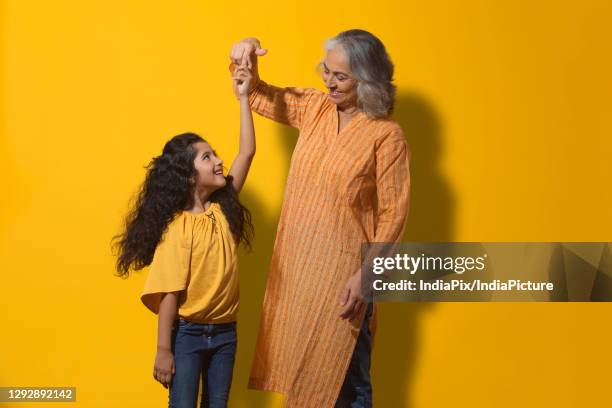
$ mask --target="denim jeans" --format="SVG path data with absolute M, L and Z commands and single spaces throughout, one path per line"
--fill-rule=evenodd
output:
M 372 408 L 372 389 L 370 375 L 371 351 L 371 334 L 369 330 L 369 324 L 373 308 L 373 303 L 369 302 L 366 311 L 349 367 L 336 404 L 336 408 Z
M 175 373 L 170 384 L 169 399 L 169 408 L 196 408 L 200 379 L 203 385 L 201 403 L 200 407 L 213 408 L 226 407 L 230 389 L 237 344 L 236 323 L 214 324 L 200 324 L 187 321 L 182 319 L 175 320 L 172 335 L 172 350 L 175 362 Z

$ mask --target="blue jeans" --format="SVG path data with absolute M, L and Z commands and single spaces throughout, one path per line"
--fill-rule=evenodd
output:
M 172 335 L 172 350 L 175 362 L 175 373 L 170 384 L 169 399 L 169 408 L 196 408 L 199 386 L 201 377 L 203 387 L 200 407 L 212 408 L 226 407 L 230 389 L 237 344 L 236 323 L 216 324 L 200 324 L 187 321 L 182 319 L 175 320 Z
M 371 353 L 371 334 L 369 328 L 369 324 L 373 309 L 373 303 L 369 302 L 367 306 L 366 313 L 360 331 L 347 373 L 336 404 L 336 408 L 372 408 L 372 389 L 370 375 Z

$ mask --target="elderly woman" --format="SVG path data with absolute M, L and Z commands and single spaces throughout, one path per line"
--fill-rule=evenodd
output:
M 368 31 L 348 30 L 326 42 L 326 54 L 319 66 L 328 93 L 309 88 L 275 87 L 259 79 L 257 58 L 267 52 L 254 37 L 235 43 L 230 56 L 233 64 L 250 67 L 254 76 L 249 95 L 251 109 L 264 117 L 299 129 L 299 137 L 293 154 L 270 267 L 255 357 L 248 387 L 284 393 L 287 407 L 370 407 L 372 395 L 370 379 L 371 329 L 374 325 L 373 304 L 365 301 L 361 292 L 360 249 L 363 242 L 398 242 L 405 227 L 409 201 L 409 150 L 400 126 L 389 117 L 394 104 L 393 65 L 382 42 Z

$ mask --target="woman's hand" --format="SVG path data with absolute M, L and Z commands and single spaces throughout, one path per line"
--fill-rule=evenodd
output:
M 154 378 L 159 382 L 167 389 L 171 381 L 172 377 L 175 373 L 175 364 L 173 355 L 170 349 L 158 349 L 155 359 L 154 368 Z
M 261 47 L 258 39 L 251 37 L 243 40 L 234 44 L 230 54 L 230 58 L 233 63 L 242 66 L 246 66 L 250 71 L 257 66 L 257 57 L 265 55 L 268 51 Z
M 361 270 L 359 270 L 350 277 L 347 282 L 343 293 L 341 299 L 342 310 L 340 314 L 341 318 L 352 320 L 358 316 L 360 311 L 366 304 L 362 295 L 361 274 Z
M 235 93 L 237 97 L 247 97 L 250 87 L 252 80 L 252 75 L 248 68 L 242 66 L 237 67 L 232 76 L 234 93 Z
M 250 81 L 248 91 L 255 87 L 259 81 L 257 58 L 259 56 L 266 55 L 267 51 L 266 49 L 260 47 L 259 39 L 254 38 L 248 38 L 234 44 L 230 53 L 230 58 L 234 67 L 232 74 L 233 76 L 239 67 L 246 67 L 250 72 L 252 76 L 252 80 Z

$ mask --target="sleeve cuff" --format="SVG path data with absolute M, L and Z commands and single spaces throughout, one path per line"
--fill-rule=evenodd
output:
M 265 84 L 263 80 L 259 79 L 255 86 L 251 89 L 250 89 L 248 94 L 249 104 L 252 106 L 256 98 L 259 94 L 260 90 L 263 86 Z

